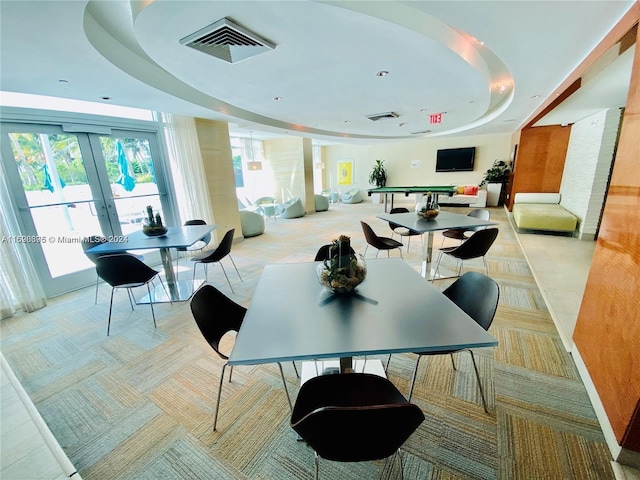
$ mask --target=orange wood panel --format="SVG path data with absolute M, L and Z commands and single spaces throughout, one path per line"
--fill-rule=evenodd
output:
M 598 393 L 618 441 L 623 447 L 640 452 L 640 423 L 636 412 L 640 394 L 640 135 L 640 50 L 637 40 L 630 86 L 612 177 L 595 252 L 573 338 Z
M 507 206 L 511 210 L 515 194 L 519 192 L 533 192 L 558 193 L 560 188 L 571 128 L 558 126 L 528 127 L 521 131 L 514 172 L 510 188 L 510 193 Z

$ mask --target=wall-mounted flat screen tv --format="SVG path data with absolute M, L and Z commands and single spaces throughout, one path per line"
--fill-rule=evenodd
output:
M 473 171 L 475 154 L 475 147 L 470 147 L 466 148 L 444 149 L 437 151 L 436 172 L 469 171 Z

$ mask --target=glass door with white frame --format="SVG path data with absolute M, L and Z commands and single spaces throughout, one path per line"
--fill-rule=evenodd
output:
M 65 132 L 61 126 L 5 123 L 2 127 L 2 156 L 15 203 L 18 207 L 17 215 L 23 231 L 17 238 L 7 240 L 27 242 L 47 295 L 52 296 L 90 284 L 96 278 L 93 265 L 84 254 L 80 242 L 83 237 L 97 235 L 114 240 L 140 229 L 148 205 L 164 217 L 173 218 L 168 202 L 164 202 L 161 193 L 167 190 L 158 159 L 160 154 L 155 133 L 107 129 L 111 133 L 87 133 Z M 156 252 L 145 252 L 145 261 L 152 264 L 160 260 Z

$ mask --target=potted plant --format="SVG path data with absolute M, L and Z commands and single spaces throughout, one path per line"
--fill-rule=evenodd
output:
M 495 160 L 492 166 L 486 171 L 480 184 L 481 187 L 487 184 L 487 206 L 496 206 L 503 203 L 504 187 L 508 180 L 511 172 L 511 166 L 502 160 Z
M 369 180 L 370 184 L 374 185 L 378 188 L 386 186 L 387 177 L 387 173 L 385 168 L 383 164 L 385 160 L 376 160 L 372 170 L 369 176 Z

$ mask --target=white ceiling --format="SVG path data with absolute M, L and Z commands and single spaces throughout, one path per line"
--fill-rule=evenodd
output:
M 219 1 L 163 0 L 143 1 L 0 1 L 0 90 L 54 96 L 129 106 L 231 122 L 235 130 L 295 134 L 332 142 L 369 142 L 411 138 L 440 135 L 463 135 L 513 132 L 546 100 L 633 4 L 635 0 L 541 1 L 359 1 Z M 600 109 L 624 105 L 632 55 L 625 54 L 597 74 L 541 123 L 572 123 Z M 180 44 L 180 39 L 226 16 L 275 44 L 275 49 L 232 65 Z M 397 112 L 398 118 L 373 122 L 365 116 L 385 112 Z M 441 124 L 430 124 L 430 114 L 443 114 Z M 375 73 L 385 70 L 390 74 L 379 78 Z

